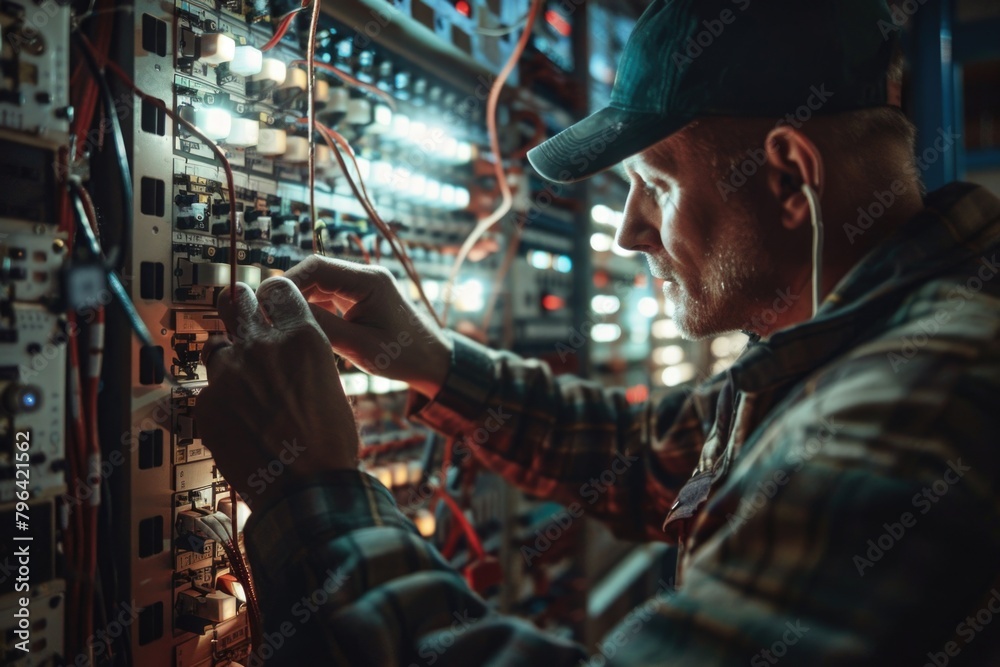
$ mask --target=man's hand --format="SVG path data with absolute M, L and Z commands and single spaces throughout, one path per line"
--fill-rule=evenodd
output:
M 285 276 L 297 284 L 309 302 L 316 319 L 336 351 L 366 372 L 406 382 L 429 398 L 434 398 L 446 379 L 451 359 L 451 342 L 436 324 L 415 309 L 401 292 L 391 273 L 380 267 L 358 265 L 350 262 L 317 256 L 312 256 L 291 269 Z
M 232 341 L 212 338 L 203 350 L 210 385 L 198 397 L 196 415 L 199 432 L 226 478 L 250 502 L 260 502 L 324 471 L 356 468 L 359 440 L 353 414 L 340 382 L 333 351 L 298 289 L 285 278 L 270 278 L 261 284 L 256 295 L 247 285 L 239 284 L 234 298 L 226 288 L 219 296 L 219 311 Z

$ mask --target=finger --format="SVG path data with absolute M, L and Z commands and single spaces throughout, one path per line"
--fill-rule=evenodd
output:
M 308 304 L 313 316 L 320 327 L 329 340 L 334 350 L 350 358 L 355 357 L 362 346 L 361 342 L 371 338 L 371 334 L 365 327 L 345 321 L 344 319 L 314 304 Z
M 368 296 L 380 283 L 391 281 L 391 274 L 379 267 L 367 266 L 332 258 L 317 256 L 313 256 L 291 268 L 285 275 L 297 285 L 304 294 L 311 295 L 317 291 L 355 303 Z
M 258 336 L 266 332 L 269 326 L 261 310 L 254 291 L 247 285 L 243 283 L 236 283 L 236 298 L 232 297 L 228 287 L 222 290 L 218 298 L 218 308 L 219 314 L 234 342 L 238 343 L 249 338 Z
M 214 382 L 218 377 L 222 371 L 222 369 L 232 361 L 232 356 L 235 352 L 233 345 L 225 336 L 219 335 L 212 335 L 202 348 L 202 356 L 203 362 L 206 368 L 207 378 L 210 383 Z
M 257 291 L 258 300 L 265 314 L 276 329 L 287 330 L 314 324 L 314 318 L 304 297 L 294 283 L 285 277 L 271 277 L 262 282 Z

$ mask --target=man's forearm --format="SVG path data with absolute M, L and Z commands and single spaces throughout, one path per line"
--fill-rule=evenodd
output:
M 630 405 L 622 390 L 609 390 L 577 378 L 555 376 L 545 363 L 491 350 L 455 334 L 450 370 L 441 390 L 432 401 L 412 393 L 409 417 L 458 440 L 456 452 L 470 450 L 510 482 L 535 495 L 552 499 L 604 519 L 613 519 L 617 534 L 635 539 L 662 538 L 661 522 L 682 483 L 687 480 L 698 461 L 703 441 L 700 421 L 680 392 L 655 420 L 650 404 Z M 657 424 L 670 426 L 673 437 L 660 443 L 659 454 L 652 447 Z

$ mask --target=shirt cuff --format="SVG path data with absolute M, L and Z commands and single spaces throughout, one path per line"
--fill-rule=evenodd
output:
M 449 332 L 453 345 L 449 372 L 442 387 L 432 401 L 414 391 L 410 392 L 407 408 L 407 417 L 443 434 L 453 435 L 475 427 L 482 419 L 490 398 L 494 395 L 497 382 L 494 354 L 492 350 L 457 333 Z
M 398 509 L 390 491 L 369 474 L 356 470 L 336 470 L 319 475 L 276 502 L 253 512 L 246 525 L 244 533 L 247 550 L 252 562 L 266 563 L 268 567 L 281 568 L 293 554 L 288 545 L 325 544 L 329 539 L 359 529 L 378 526 L 395 527 L 416 533 L 416 528 Z

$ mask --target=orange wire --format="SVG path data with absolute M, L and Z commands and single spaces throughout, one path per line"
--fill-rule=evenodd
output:
M 314 62 L 313 66 L 324 70 L 336 76 L 343 81 L 368 92 L 384 100 L 394 112 L 396 109 L 396 102 L 392 95 L 376 86 L 364 82 L 344 71 L 330 64 L 319 62 Z M 305 60 L 294 60 L 289 63 L 289 67 L 304 64 L 309 65 Z
M 486 117 L 491 149 L 494 157 L 494 172 L 501 194 L 501 203 L 493 213 L 478 222 L 461 247 L 451 268 L 444 291 L 443 313 L 442 318 L 446 324 L 455 283 L 463 263 L 479 238 L 510 211 L 513 205 L 513 195 L 503 167 L 503 158 L 500 147 L 497 123 L 497 108 L 504 83 L 513 71 L 531 36 L 534 23 L 543 5 L 543 0 L 533 0 L 524 28 L 518 42 L 504 66 L 491 87 L 487 102 L 487 112 Z

